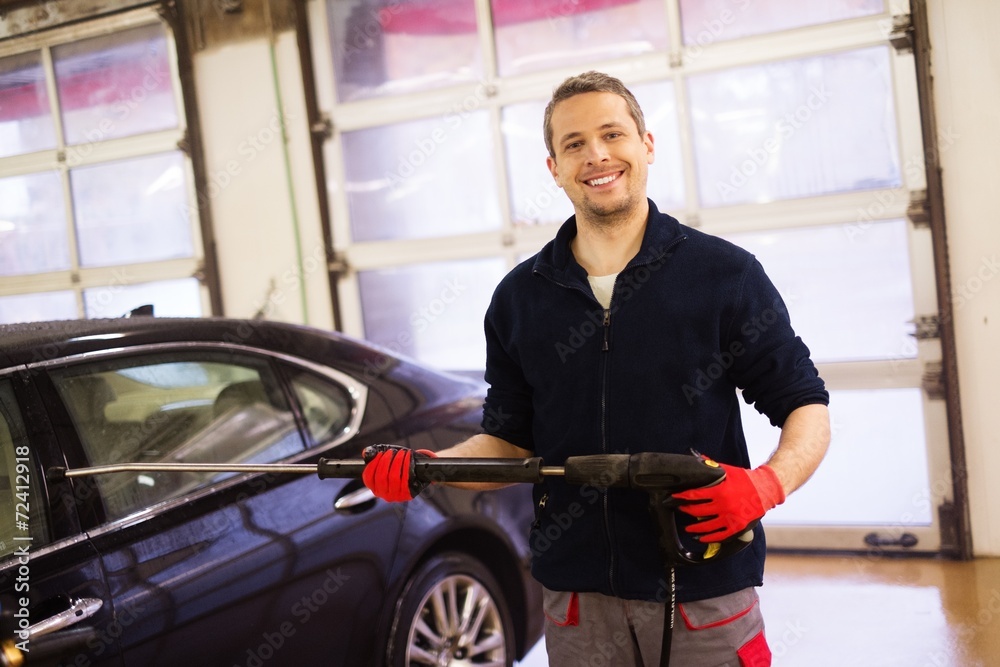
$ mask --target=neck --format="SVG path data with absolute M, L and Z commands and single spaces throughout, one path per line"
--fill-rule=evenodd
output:
M 615 274 L 621 271 L 639 251 L 644 234 L 649 213 L 648 202 L 644 199 L 641 206 L 624 216 L 618 216 L 596 220 L 577 214 L 577 234 L 571 242 L 571 249 L 576 260 L 591 276 L 601 276 Z

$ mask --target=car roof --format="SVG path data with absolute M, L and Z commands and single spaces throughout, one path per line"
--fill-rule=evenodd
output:
M 221 343 L 255 348 L 274 353 L 281 353 L 333 366 L 367 383 L 378 379 L 422 385 L 433 376 L 438 383 L 483 387 L 483 377 L 435 370 L 377 345 L 341 333 L 310 326 L 258 319 L 241 319 L 218 317 L 186 318 L 165 318 L 149 316 L 137 316 L 112 319 L 59 320 L 0 325 L 0 369 L 48 362 L 92 352 L 166 343 Z
M 290 353 L 313 358 L 319 353 L 335 355 L 343 362 L 360 356 L 385 354 L 374 347 L 334 332 L 311 327 L 263 320 L 245 320 L 215 317 L 201 318 L 165 318 L 141 316 L 113 319 L 60 320 L 0 325 L 0 360 L 6 366 L 34 363 L 102 350 L 160 343 L 185 342 L 222 342 Z

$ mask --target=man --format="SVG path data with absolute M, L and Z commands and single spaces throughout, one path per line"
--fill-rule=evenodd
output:
M 807 480 L 821 462 L 829 443 L 828 395 L 802 341 L 795 336 L 782 299 L 753 256 L 730 243 L 686 227 L 661 212 L 646 197 L 648 166 L 654 161 L 654 143 L 635 98 L 617 78 L 589 71 L 558 86 L 544 114 L 548 169 L 574 205 L 575 213 L 537 255 L 512 270 L 497 288 L 485 318 L 488 388 L 482 434 L 437 454 L 441 456 L 542 457 L 547 465 L 560 465 L 569 455 L 697 451 L 722 464 L 727 478 L 716 486 L 676 494 L 684 511 L 699 518 L 685 529 L 704 542 L 718 542 L 740 533 Z M 549 477 L 535 488 L 536 520 L 532 528 L 533 575 L 545 586 L 546 646 L 552 666 L 588 665 L 600 654 L 608 665 L 657 665 L 670 594 L 645 492 L 575 487 Z M 770 665 L 755 586 L 762 585 L 765 544 L 759 525 L 750 548 L 714 563 L 677 569 L 675 586 L 679 617 L 672 634 L 671 661 L 677 665 Z M 365 482 L 378 494 L 398 501 L 420 489 L 409 478 L 411 451 L 381 446 L 367 455 Z M 781 430 L 778 446 L 766 464 L 752 470 L 741 425 L 737 389 Z

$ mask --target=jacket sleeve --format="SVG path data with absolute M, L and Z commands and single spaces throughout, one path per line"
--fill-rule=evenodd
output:
M 743 392 L 744 399 L 769 418 L 772 425 L 780 427 L 792 411 L 806 404 L 829 404 L 829 395 L 811 359 L 809 350 L 801 338 L 795 335 L 785 303 L 759 262 L 752 255 L 742 276 L 732 317 L 723 340 L 723 350 L 732 354 L 734 362 L 729 374 L 732 380 Z
M 512 351 L 512 343 L 502 331 L 510 331 L 510 326 L 498 326 L 498 321 L 507 323 L 509 316 L 502 315 L 495 295 L 485 317 L 486 358 L 485 380 L 489 385 L 484 406 L 482 424 L 483 431 L 524 449 L 535 451 L 532 430 L 533 413 L 531 388 Z

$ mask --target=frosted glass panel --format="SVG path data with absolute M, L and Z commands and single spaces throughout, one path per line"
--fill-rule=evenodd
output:
M 859 190 L 899 187 L 901 180 L 888 47 L 881 46 L 817 57 L 749 66 L 689 77 L 688 81 L 699 196 L 705 207 L 761 202 Z
M 160 317 L 198 317 L 202 316 L 200 283 L 195 278 L 191 278 L 132 284 L 126 270 L 120 274 L 121 281 L 111 285 L 83 290 L 86 317 L 92 319 L 121 317 L 140 306 L 150 304 L 154 305 L 154 315 Z
M 515 224 L 561 223 L 573 214 L 572 204 L 561 189 L 557 187 L 545 163 L 547 152 L 544 144 L 543 121 L 545 101 L 510 105 L 503 108 L 502 126 L 509 169 L 508 177 L 511 191 L 511 210 Z M 684 183 L 674 86 L 669 81 L 630 87 L 642 109 L 648 130 L 654 137 L 655 161 L 649 169 L 648 195 L 664 213 L 675 211 L 684 206 Z
M 789 310 L 795 330 L 811 349 L 813 361 L 822 362 L 916 358 L 917 348 L 912 336 L 914 311 L 906 221 L 897 220 L 874 223 L 861 230 L 855 225 L 839 225 L 727 235 L 727 239 L 755 254 L 781 293 Z
M 686 45 L 700 47 L 716 42 L 754 35 L 878 14 L 884 11 L 883 0 L 824 0 L 820 2 L 803 2 L 799 0 L 680 0 L 682 29 Z
M 164 28 L 159 23 L 54 47 L 53 58 L 65 136 L 66 144 L 88 144 L 109 139 L 177 127 L 178 119 Z
M 668 50 L 669 43 L 665 5 L 661 0 L 549 0 L 542 2 L 526 2 L 522 0 L 491 0 L 498 66 L 501 77 L 561 66 L 583 65 L 596 61 Z
M 472 233 L 498 229 L 501 221 L 488 112 L 479 111 L 463 115 L 438 117 L 344 133 L 343 144 L 347 191 L 354 242 L 422 238 Z
M 394 352 L 404 354 L 441 369 L 452 370 L 481 370 L 485 368 L 485 340 L 483 328 L 484 316 L 495 287 L 507 271 L 506 262 L 500 258 L 430 263 L 389 269 L 359 272 L 359 279 L 366 338 Z
M 56 144 L 55 133 L 40 52 L 34 51 L 0 59 L 0 158 L 54 148 Z
M 73 292 L 67 291 L 40 293 L 6 296 L 0 297 L 0 323 L 33 322 L 37 321 L 77 319 L 76 297 Z
M 902 527 L 931 524 L 933 511 L 927 462 L 921 389 L 916 388 L 831 391 L 830 407 L 832 428 L 832 440 L 828 454 L 812 478 L 789 497 L 786 503 L 769 512 L 764 519 L 765 524 L 828 525 L 866 525 Z M 751 407 L 742 404 L 742 414 L 753 466 L 763 463 L 777 445 L 779 432 Z
M 341 102 L 411 92 L 483 79 L 483 68 L 478 39 L 474 0 L 449 0 L 445 2 L 426 2 L 419 0 L 357 0 L 350 2 L 326 0 L 328 24 L 336 82 L 337 96 Z
M 183 155 L 179 151 L 73 169 L 70 173 L 77 223 L 81 266 L 100 266 L 191 257 L 194 251 L 192 233 L 188 215 Z
M 68 269 L 70 265 L 65 206 L 60 178 L 58 172 L 40 172 L 25 175 L 0 178 L 0 276 L 21 275 Z
M 547 151 L 544 144 L 543 121 L 545 102 L 531 102 L 505 106 L 502 110 L 502 131 L 504 139 L 510 187 L 510 208 L 514 224 L 523 225 L 528 224 L 561 223 L 573 214 L 572 204 L 561 188 L 557 186 L 546 164 Z

